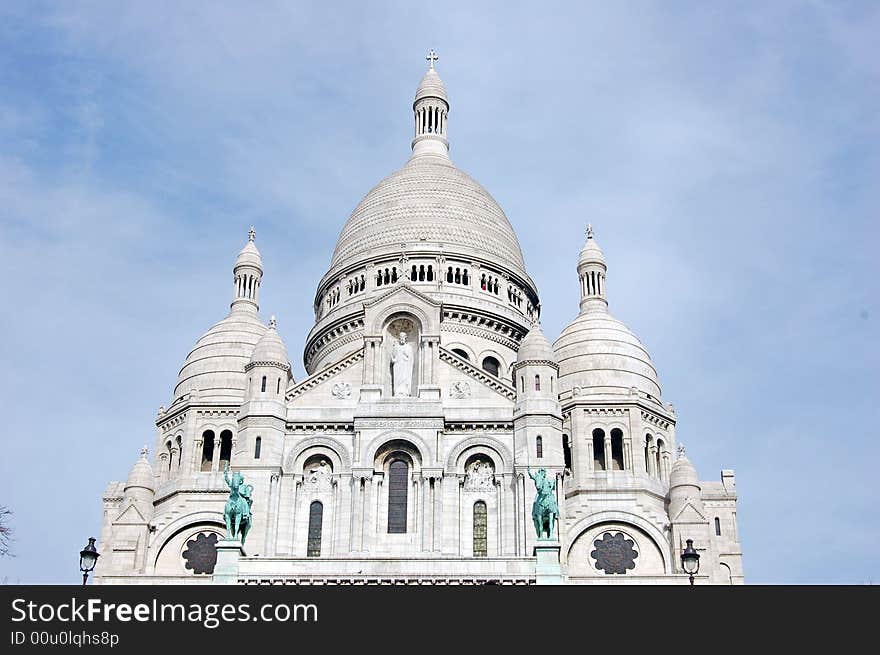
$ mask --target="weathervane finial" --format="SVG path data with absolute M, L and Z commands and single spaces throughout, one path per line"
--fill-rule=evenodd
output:
M 429 62 L 429 66 L 430 70 L 434 70 L 434 62 L 439 59 L 439 57 L 436 52 L 432 49 L 430 49 L 426 57 Z

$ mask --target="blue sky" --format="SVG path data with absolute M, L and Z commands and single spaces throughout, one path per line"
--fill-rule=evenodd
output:
M 544 330 L 552 339 L 578 313 L 575 264 L 586 224 L 592 222 L 609 263 L 608 292 L 612 311 L 642 338 L 659 369 L 664 399 L 676 405 L 679 435 L 703 479 L 718 479 L 720 468 L 736 468 L 746 580 L 755 583 L 880 582 L 878 490 L 880 403 L 877 290 L 880 193 L 880 7 L 875 3 L 810 2 L 736 3 L 447 3 L 426 12 L 424 3 L 169 3 L 155 2 L 2 3 L 0 13 L 0 273 L 6 284 L 2 307 L 3 487 L 0 502 L 14 509 L 15 558 L 0 559 L 0 581 L 77 583 L 78 550 L 101 530 L 101 493 L 109 480 L 125 479 L 143 443 L 153 446 L 155 409 L 169 401 L 177 370 L 197 337 L 227 312 L 233 260 L 254 223 L 266 269 L 261 297 L 263 318 L 275 313 L 300 378 L 302 345 L 313 319 L 310 305 L 342 224 L 364 193 L 409 157 L 412 95 L 425 67 L 424 53 L 435 47 L 451 101 L 449 128 L 453 160 L 489 190 L 509 215 L 542 296 Z

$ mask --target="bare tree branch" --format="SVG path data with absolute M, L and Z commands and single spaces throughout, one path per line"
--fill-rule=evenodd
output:
M 8 507 L 0 504 L 0 557 L 9 556 L 14 556 L 11 550 L 11 546 L 13 539 L 13 529 L 10 524 L 10 518 L 13 513 Z

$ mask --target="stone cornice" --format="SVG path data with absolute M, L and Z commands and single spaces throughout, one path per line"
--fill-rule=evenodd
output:
M 258 366 L 273 367 L 281 369 L 282 371 L 289 372 L 291 368 L 289 363 L 285 364 L 273 361 L 250 361 L 244 368 L 245 372 L 247 372 L 254 368 Z

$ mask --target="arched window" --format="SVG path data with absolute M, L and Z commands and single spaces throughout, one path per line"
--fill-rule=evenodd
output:
M 648 475 L 650 475 L 652 470 L 651 461 L 651 449 L 653 442 L 653 437 L 649 434 L 646 436 L 644 452 L 645 462 L 645 470 Z
M 602 429 L 597 428 L 592 431 L 593 441 L 593 450 L 594 470 L 605 470 L 606 466 L 604 444 L 605 433 Z
M 434 277 L 433 266 L 429 264 L 427 271 L 427 281 L 431 282 L 434 281 Z
M 572 457 L 571 451 L 570 440 L 569 435 L 563 434 L 562 437 L 562 442 L 564 462 L 564 467 L 570 470 L 573 470 Z
M 206 430 L 202 436 L 203 441 L 202 448 L 202 459 L 200 467 L 201 471 L 211 471 L 214 452 L 214 447 L 215 433 L 210 430 Z
M 535 377 L 535 390 L 540 392 L 541 388 L 540 376 L 536 374 Z
M 520 382 L 521 392 L 524 392 L 525 385 L 524 382 L 524 376 L 520 376 Z
M 276 393 L 276 394 L 280 394 L 280 389 L 281 377 L 277 378 Z
M 662 459 L 664 446 L 664 442 L 660 439 L 657 439 L 657 444 L 655 460 L 656 468 L 655 467 L 656 476 L 660 479 L 665 479 L 665 473 L 663 470 L 663 464 Z
M 266 391 L 267 381 L 267 377 L 263 375 L 262 379 L 261 388 L 261 392 L 265 393 Z
M 307 557 L 320 557 L 321 551 L 322 523 L 323 521 L 323 504 L 318 501 L 314 501 L 310 504 L 309 517 L 307 552 Z
M 231 462 L 232 444 L 232 432 L 228 430 L 224 430 L 220 436 L 220 449 L 219 458 L 221 462 Z
M 536 436 L 536 458 L 543 458 L 543 441 L 541 436 Z
M 447 272 L 446 279 L 447 283 L 453 283 L 453 270 L 451 266 L 449 266 Z
M 173 458 L 172 441 L 169 440 L 166 445 L 167 452 L 168 458 L 168 470 L 171 471 L 173 464 Z
M 624 470 L 623 440 L 623 432 L 618 428 L 613 428 L 610 433 L 611 441 L 612 470 Z
M 414 263 L 414 265 L 412 265 L 410 277 L 411 281 L 417 281 L 418 277 L 417 271 L 417 267 Z
M 487 507 L 485 501 L 478 501 L 474 504 L 473 511 L 473 557 L 487 557 L 488 553 L 487 540 Z
M 716 536 L 721 536 L 721 526 L 720 519 L 719 517 L 715 517 L 714 521 L 715 525 L 715 532 Z
M 388 534 L 402 534 L 407 532 L 407 503 L 409 468 L 408 464 L 402 460 L 395 460 L 390 464 L 389 471 L 388 502 Z
M 455 348 L 451 351 L 460 357 L 464 359 L 469 361 L 469 357 L 467 353 L 467 352 L 462 349 L 456 348 Z
M 496 377 L 499 375 L 500 368 L 500 364 L 498 360 L 491 356 L 487 356 L 482 363 L 482 368 L 487 372 Z
M 260 436 L 257 436 L 255 440 L 254 459 L 260 459 L 261 455 L 261 446 L 262 440 Z
M 178 436 L 176 441 L 177 443 L 178 456 L 177 463 L 177 467 L 180 468 L 180 463 L 181 465 L 183 451 L 182 446 L 182 437 Z

